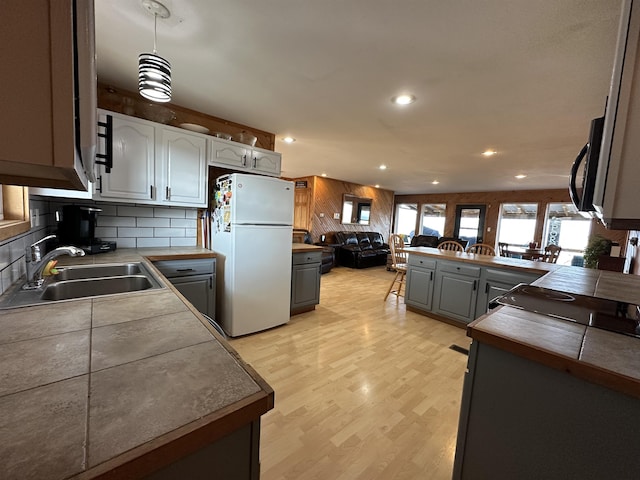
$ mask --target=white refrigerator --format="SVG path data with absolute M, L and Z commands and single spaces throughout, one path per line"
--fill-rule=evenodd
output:
M 270 177 L 235 173 L 219 177 L 216 182 L 212 219 L 212 248 L 217 254 L 217 320 L 228 335 L 234 337 L 265 330 L 288 322 L 290 309 L 292 246 L 292 232 L 294 201 L 294 183 Z

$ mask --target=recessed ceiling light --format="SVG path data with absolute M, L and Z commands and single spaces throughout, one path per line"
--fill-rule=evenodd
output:
M 486 157 L 490 157 L 498 153 L 494 150 L 487 150 L 483 152 L 482 155 Z
M 295 142 L 296 140 L 295 138 L 288 136 L 283 138 L 283 141 L 290 144 L 291 143 Z
M 326 173 L 322 173 L 321 176 L 323 177 L 327 177 L 327 174 Z
M 415 102 L 417 98 L 413 95 L 409 94 L 402 94 L 392 97 L 391 101 L 395 104 L 400 105 L 407 105 Z
M 375 188 L 380 188 L 380 186 L 381 185 L 377 184 L 376 183 Z
M 383 164 L 379 166 L 379 169 L 382 170 L 386 170 L 387 168 L 387 166 Z
M 436 185 L 440 183 L 438 180 L 435 180 L 431 182 L 433 185 Z
M 514 177 L 517 179 L 523 179 L 527 177 L 527 175 L 523 174 L 519 174 Z

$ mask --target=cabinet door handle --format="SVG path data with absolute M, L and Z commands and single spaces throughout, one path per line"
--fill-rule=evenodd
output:
M 246 167 L 247 163 L 247 158 L 246 154 L 242 156 L 242 166 L 245 167 Z
M 171 189 L 168 185 L 166 188 L 166 200 L 170 200 L 171 194 Z
M 178 272 L 190 272 L 195 270 L 192 268 L 179 268 L 175 270 Z
M 257 159 L 255 156 L 253 159 L 253 168 L 256 168 L 257 166 Z
M 104 132 L 102 133 L 98 132 L 97 136 L 104 139 L 105 153 L 95 153 L 96 158 L 95 163 L 100 165 L 104 165 L 105 169 L 105 173 L 110 173 L 113 166 L 113 117 L 110 115 L 106 115 L 106 122 L 98 122 L 98 127 L 104 127 Z
M 489 294 L 487 293 L 489 293 L 490 286 L 488 282 L 485 285 L 485 293 Z
M 97 191 L 101 193 L 102 193 L 102 187 L 103 189 L 102 182 L 102 176 L 101 174 L 98 178 L 98 182 Z
M 209 288 L 212 289 L 213 287 L 213 283 L 212 279 L 213 281 L 212 277 L 209 277 Z
M 473 282 L 473 291 L 475 291 L 477 286 L 477 282 L 475 279 Z
M 430 281 L 433 281 L 433 271 L 430 271 Z
M 153 185 L 150 185 L 150 197 L 152 200 L 154 196 L 153 193 Z

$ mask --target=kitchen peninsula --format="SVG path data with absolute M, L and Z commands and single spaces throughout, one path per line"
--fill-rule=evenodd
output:
M 197 248 L 126 250 L 68 260 L 68 264 L 143 261 L 158 274 L 164 288 L 145 291 L 5 310 L 0 312 L 0 357 L 3 367 L 0 377 L 0 429 L 2 433 L 0 477 L 4 479 L 129 478 L 208 478 L 214 473 L 222 478 L 259 478 L 259 445 L 260 417 L 274 406 L 274 393 L 270 386 L 228 345 L 208 323 L 152 265 L 149 261 L 212 257 L 214 252 Z

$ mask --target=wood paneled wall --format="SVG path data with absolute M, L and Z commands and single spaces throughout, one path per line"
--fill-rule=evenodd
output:
M 447 204 L 444 236 L 452 236 L 454 231 L 456 205 L 463 204 L 483 204 L 487 206 L 485 221 L 484 243 L 495 245 L 501 203 L 538 203 L 537 224 L 534 241 L 542 243 L 543 231 L 548 203 L 570 202 L 568 189 L 550 189 L 548 190 L 530 190 L 487 192 L 399 195 L 395 196 L 395 203 L 417 203 L 419 213 L 421 209 L 421 205 L 425 203 L 442 203 Z M 592 229 L 592 234 L 597 233 L 621 244 L 623 252 L 626 244 L 627 231 L 619 230 L 607 230 L 602 227 L 595 220 Z M 419 217 L 415 229 L 419 232 Z
M 202 113 L 172 103 L 160 104 L 154 104 L 140 96 L 137 92 L 133 92 L 100 83 L 98 83 L 98 106 L 104 109 L 137 117 L 152 120 L 147 112 L 157 109 L 167 108 L 175 113 L 176 118 L 168 123 L 169 125 L 178 126 L 183 123 L 190 123 L 204 126 L 212 132 L 220 132 L 227 133 L 232 135 L 244 131 L 257 136 L 256 146 L 273 151 L 275 147 L 275 135 L 271 133 Z
M 291 179 L 295 181 L 307 181 L 306 189 L 296 188 L 296 205 L 294 227 L 310 230 L 313 241 L 318 242 L 321 234 L 327 234 L 327 241 L 333 241 L 331 233 L 337 231 L 375 231 L 381 233 L 386 241 L 391 232 L 394 195 L 392 191 L 316 176 Z M 342 214 L 343 194 L 349 194 L 372 199 L 372 205 L 370 225 L 341 224 L 341 219 L 334 219 L 334 213 Z M 305 197 L 308 203 L 304 205 Z

